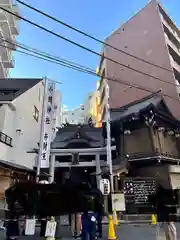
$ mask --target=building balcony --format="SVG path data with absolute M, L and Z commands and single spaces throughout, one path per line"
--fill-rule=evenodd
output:
M 6 62 L 9 56 L 7 55 L 9 55 L 9 51 L 7 47 L 7 42 L 6 42 L 2 40 L 1 40 L 0 47 L 0 55 L 2 59 L 2 61 L 6 60 Z M 5 39 L 4 38 L 4 36 L 2 30 L 0 30 L 0 39 Z
M 10 73 L 9 68 L 4 68 L 5 76 L 5 78 L 10 78 L 11 77 Z
M 170 40 L 166 34 L 165 35 L 166 44 L 180 57 L 180 49 L 178 49 L 178 47 Z
M 6 78 L 6 72 L 4 66 L 2 62 L 1 55 L 0 57 L 0 78 L 2 79 Z
M 19 27 L 17 22 L 20 18 L 17 17 L 12 15 L 5 12 L 4 12 L 6 16 L 6 21 L 7 19 L 11 28 L 11 31 L 13 35 L 19 35 Z M 0 5 L 8 10 L 9 10 L 18 15 L 19 16 L 20 16 L 19 9 L 17 5 L 16 4 L 12 4 L 12 1 L 10 0 L 1 0 L 1 1 Z
M 20 29 L 19 31 L 19 26 L 17 21 L 14 21 L 14 24 L 10 25 L 12 34 L 15 35 L 19 35 Z M 15 17 L 13 16 L 12 16 L 13 18 Z
M 14 68 L 15 64 L 15 62 L 14 57 L 13 57 L 11 52 L 9 50 L 8 54 L 8 58 L 6 59 L 2 59 L 3 64 L 5 68 Z
M 15 18 L 15 20 L 20 20 L 20 17 L 19 19 L 20 16 L 20 11 L 18 5 L 16 4 L 12 4 L 12 10 L 17 16 L 18 14 L 19 17 L 14 16 Z
M 0 142 L 12 147 L 12 138 L 5 134 L 6 133 L 0 132 Z
M 10 14 L 7 14 L 7 18 L 9 19 L 7 19 L 9 23 L 11 30 L 12 35 L 19 35 L 19 25 L 17 19 L 16 21 L 16 17 Z
M 11 9 L 14 13 L 20 16 L 20 12 L 17 4 L 14 4 L 13 5 L 12 0 L 1 0 L 1 3 L 0 4 L 2 7 Z M 16 19 L 17 20 L 19 20 L 18 16 Z
M 167 30 L 168 28 L 168 30 L 176 39 L 179 43 L 180 45 L 180 38 L 176 32 L 174 29 L 173 31 L 173 29 L 167 22 L 163 17 L 161 14 L 161 19 L 162 23 L 164 26 L 164 28 L 165 26 Z
M 170 59 L 170 60 L 172 68 L 173 68 L 178 72 L 180 73 L 180 66 L 176 61 L 175 62 L 171 56 Z
M 2 7 L 12 7 L 12 0 L 1 0 L 1 3 L 0 3 Z
M 178 87 L 177 88 L 177 92 L 180 98 L 180 86 Z
M 9 44 L 7 41 L 7 47 L 15 49 L 14 48 L 14 44 L 12 44 L 13 39 L 12 36 L 13 36 L 10 25 L 8 19 L 7 15 L 4 11 L 0 11 L 0 20 L 1 28 L 4 38 L 5 39 L 9 41 Z

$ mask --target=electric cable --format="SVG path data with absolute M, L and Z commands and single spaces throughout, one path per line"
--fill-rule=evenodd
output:
M 16 0 L 16 1 L 25 6 L 41 14 L 42 15 L 46 16 L 46 17 L 51 19 L 51 20 L 55 21 L 64 26 L 70 29 L 87 37 L 93 40 L 113 49 L 131 57 L 148 64 L 158 68 L 160 68 L 167 71 L 172 72 L 174 72 L 171 70 L 166 68 L 148 61 L 139 57 L 129 53 L 123 50 L 119 49 L 118 48 L 111 45 L 103 41 L 98 38 L 91 35 L 83 31 L 76 28 L 71 25 L 64 22 L 46 13 L 41 10 L 34 7 L 33 6 L 21 1 L 22 0 Z
M 10 14 L 16 16 L 16 17 L 21 19 L 28 23 L 49 33 L 72 44 L 89 52 L 98 56 L 102 57 L 103 56 L 99 53 L 91 49 L 76 42 L 52 31 L 42 26 L 27 19 L 4 8 L 0 6 L 0 10 L 1 9 Z M 124 67 L 134 71 L 138 73 L 142 74 L 151 78 L 153 78 L 162 82 L 165 83 L 172 85 L 175 85 L 175 83 L 172 83 L 159 78 L 151 75 L 147 73 L 141 71 L 133 68 L 128 65 L 123 64 L 117 61 L 112 59 L 113 58 L 103 57 L 110 61 Z M 176 86 L 178 86 L 177 84 Z
M 37 58 L 50 62 L 61 65 L 61 66 L 66 67 L 70 69 L 85 73 L 98 77 L 95 71 L 93 69 L 90 71 L 87 70 L 86 67 L 79 67 L 75 64 L 77 63 L 71 64 L 69 64 L 68 62 L 56 59 L 57 58 L 52 59 L 52 57 L 49 57 L 49 56 L 38 53 L 32 54 L 33 53 L 28 53 L 23 51 L 8 47 L 4 45 L 0 45 L 1 46 L 7 48 L 11 50 L 14 50 L 21 53 Z M 134 88 L 146 91 L 150 93 L 155 93 L 157 92 L 152 89 L 143 87 L 143 86 L 118 79 L 114 78 L 105 77 L 107 80 L 115 82 L 119 84 L 122 84 L 127 86 L 134 87 Z M 179 101 L 179 98 L 176 98 L 164 93 L 163 92 L 163 96 L 169 97 L 170 99 Z M 104 76 L 99 74 L 98 76 L 100 77 L 104 77 Z M 32 50 L 28 49 L 27 50 L 27 51 L 32 52 Z M 20 45 L 18 46 L 18 45 L 16 46 L 22 48 L 21 47 Z M 7 41 L 10 43 L 8 40 L 4 40 Z M 24 47 L 23 47 L 24 49 L 26 48 Z M 15 44 L 14 42 L 13 44 Z M 11 43 L 12 45 L 12 42 Z

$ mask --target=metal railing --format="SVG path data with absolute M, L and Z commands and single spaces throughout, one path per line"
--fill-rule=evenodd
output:
M 178 35 L 175 30 L 173 30 L 171 26 L 167 23 L 165 19 L 163 17 L 161 18 L 163 25 L 164 23 L 164 25 L 169 31 L 173 36 L 174 34 L 174 36 L 179 42 L 180 44 L 180 39 Z
M 118 162 L 124 160 L 124 158 L 128 159 L 129 160 L 145 158 L 153 158 L 157 159 L 159 157 L 163 158 L 164 157 L 175 159 L 179 159 L 180 161 L 180 154 L 177 154 L 169 152 L 139 152 L 135 153 L 128 153 L 123 157 L 116 158 L 118 159 L 116 160 L 115 158 L 113 163 L 116 164 L 117 160 Z

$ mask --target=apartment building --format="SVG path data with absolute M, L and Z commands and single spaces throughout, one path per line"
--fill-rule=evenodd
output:
M 12 51 L 16 49 L 16 44 L 15 46 L 16 38 L 16 37 L 19 33 L 19 27 L 18 23 L 20 19 L 2 10 L 0 10 L 0 43 L 1 41 L 0 48 L 0 78 L 8 78 L 9 76 L 9 69 L 14 67 L 15 63 L 12 53 Z M 1 0 L 0 5 L 1 6 L 19 15 L 19 10 L 17 5 L 12 3 L 12 0 Z
M 83 124 L 85 121 L 84 106 L 82 103 L 80 106 L 74 109 L 63 108 L 62 111 L 62 124 L 67 124 L 65 123 L 74 124 Z
M 142 98 L 153 92 L 161 90 L 167 105 L 171 110 L 173 115 L 179 119 L 180 117 L 180 107 L 179 96 L 180 90 L 179 86 L 180 80 L 180 32 L 177 26 L 175 25 L 161 5 L 155 0 L 153 0 L 135 15 L 116 30 L 105 40 L 105 43 L 114 47 L 120 50 L 120 52 L 106 45 L 103 46 L 102 55 L 99 68 L 101 75 L 99 90 L 100 94 L 100 109 L 101 117 L 103 120 L 105 110 L 104 106 L 105 88 L 105 78 L 108 79 L 110 98 L 110 108 L 117 108 Z M 111 59 L 122 64 L 119 64 L 106 59 L 107 58 Z M 139 58 L 145 60 L 145 61 L 138 60 Z M 125 54 L 130 52 L 131 56 L 127 54 Z M 147 62 L 153 63 L 148 65 Z M 133 54 L 136 58 L 132 57 Z M 154 66 L 156 65 L 161 67 Z

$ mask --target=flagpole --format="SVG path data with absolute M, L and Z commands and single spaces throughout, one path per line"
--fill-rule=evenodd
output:
M 47 77 L 45 77 L 44 80 L 44 91 L 43 95 L 42 110 L 41 118 L 40 133 L 40 140 L 39 147 L 38 158 L 37 165 L 36 178 L 36 182 L 38 182 L 40 173 L 41 165 L 41 156 L 43 148 L 43 140 L 44 124 L 45 114 L 46 93 L 47 81 Z

